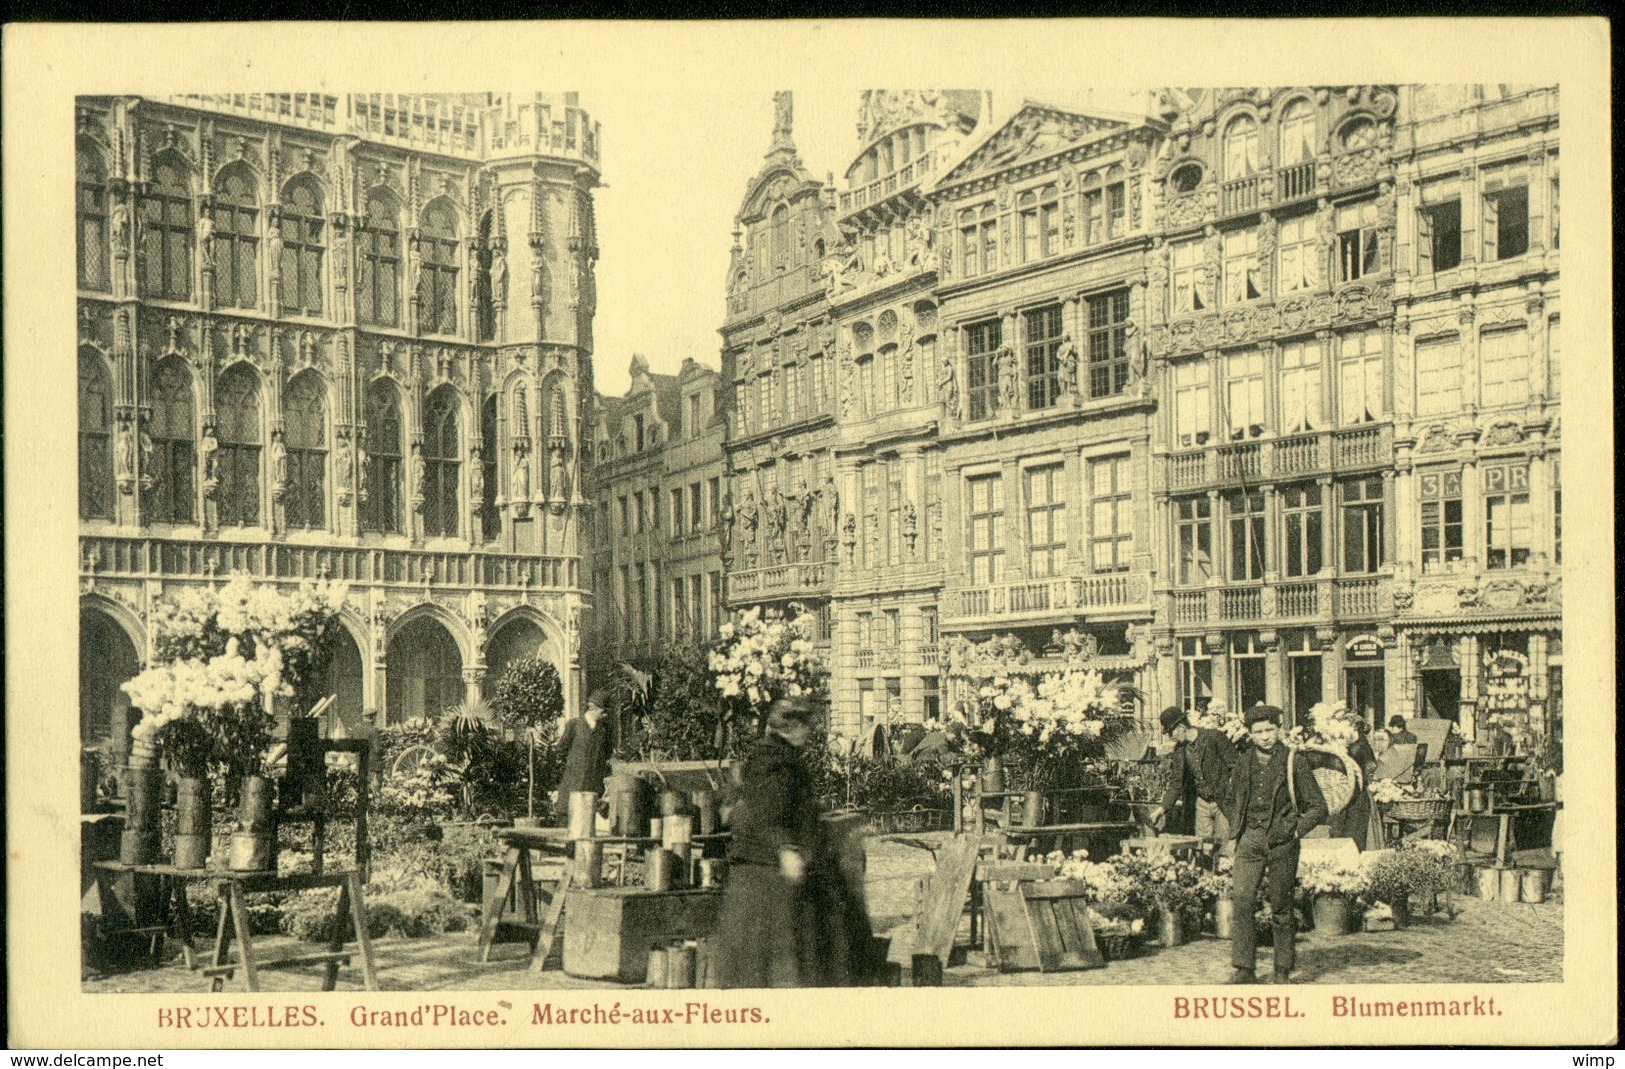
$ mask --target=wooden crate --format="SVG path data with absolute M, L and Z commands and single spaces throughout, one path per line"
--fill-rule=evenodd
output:
M 569 892 L 564 921 L 563 966 L 566 973 L 580 978 L 613 979 L 628 983 L 642 982 L 647 976 L 650 948 L 681 938 L 710 938 L 715 932 L 722 894 L 713 890 L 687 890 L 653 893 L 640 888 L 618 888 L 573 889 Z

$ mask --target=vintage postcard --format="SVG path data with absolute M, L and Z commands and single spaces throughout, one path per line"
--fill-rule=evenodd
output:
M 16 1046 L 319 1047 L 1595 1044 L 1616 1038 L 1608 26 L 1599 20 L 1371 20 L 1336 22 L 1068 21 L 10 27 L 5 99 L 9 1013 Z

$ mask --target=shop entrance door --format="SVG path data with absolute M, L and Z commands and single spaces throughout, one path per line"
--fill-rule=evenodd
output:
M 1317 652 L 1310 655 L 1297 655 L 1289 657 L 1291 675 L 1292 725 L 1304 723 L 1310 707 L 1323 700 L 1322 681 L 1322 658 Z
M 1379 666 L 1352 666 L 1345 669 L 1345 699 L 1350 711 L 1358 715 L 1369 728 L 1380 728 L 1386 717 L 1386 710 L 1384 686 L 1384 670 Z
M 1423 716 L 1444 718 L 1453 722 L 1459 720 L 1461 687 L 1461 676 L 1458 669 L 1433 669 L 1421 671 Z

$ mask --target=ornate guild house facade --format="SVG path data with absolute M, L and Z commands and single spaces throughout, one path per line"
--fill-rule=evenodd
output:
M 236 574 L 279 584 L 324 577 L 349 583 L 342 633 L 326 672 L 339 717 L 354 727 L 367 710 L 390 722 L 440 711 L 479 692 L 514 657 L 540 654 L 556 662 L 575 701 L 581 616 L 588 603 L 577 532 L 588 505 L 582 490 L 582 420 L 591 413 L 598 128 L 572 95 L 253 95 L 81 98 L 76 116 L 77 190 L 81 705 L 84 736 L 124 747 L 131 713 L 118 687 L 148 655 L 147 617 L 162 598 Z

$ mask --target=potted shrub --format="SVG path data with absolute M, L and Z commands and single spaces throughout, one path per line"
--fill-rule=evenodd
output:
M 1355 898 L 1367 890 L 1368 882 L 1364 872 L 1328 861 L 1314 861 L 1300 868 L 1299 881 L 1304 891 L 1312 897 L 1314 929 L 1325 934 L 1348 934 L 1353 929 L 1353 910 Z
M 536 821 L 536 750 L 539 739 L 545 744 L 564 707 L 562 684 L 557 669 L 551 662 L 537 656 L 513 661 L 498 682 L 493 702 L 502 724 L 525 739 L 527 750 L 526 781 L 526 820 L 533 826 Z
M 1366 865 L 1367 885 L 1365 897 L 1370 901 L 1384 904 L 1390 909 L 1396 930 L 1409 927 L 1411 895 L 1419 890 L 1426 881 L 1427 859 L 1415 848 L 1401 847 L 1371 854 Z

